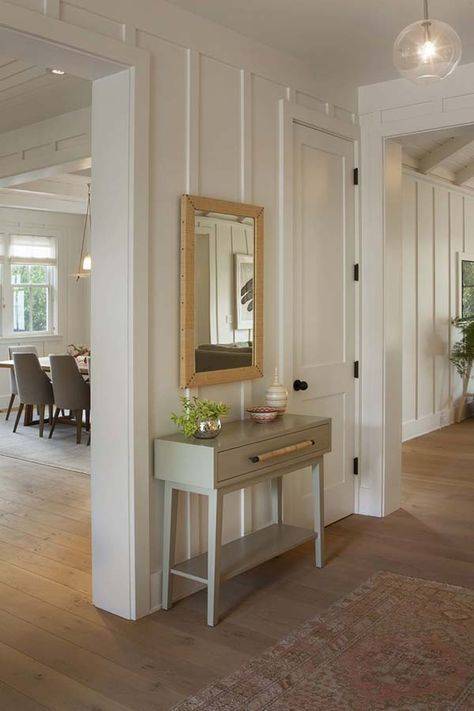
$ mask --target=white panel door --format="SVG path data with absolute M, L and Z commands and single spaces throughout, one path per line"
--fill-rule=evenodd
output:
M 355 239 L 355 192 L 353 183 L 354 145 L 351 141 L 294 123 L 294 163 L 293 167 L 294 225 L 292 261 L 286 268 L 292 270 L 292 337 L 287 342 L 292 351 L 288 360 L 294 380 L 304 381 L 308 386 L 307 390 L 291 391 L 289 412 L 301 414 L 328 416 L 332 418 L 332 451 L 325 459 L 325 524 L 354 513 L 354 476 L 353 472 L 355 391 L 354 369 L 355 349 L 355 292 L 353 274 Z M 311 519 L 311 480 L 309 470 L 302 470 L 285 488 L 285 504 L 289 517 L 309 526 Z

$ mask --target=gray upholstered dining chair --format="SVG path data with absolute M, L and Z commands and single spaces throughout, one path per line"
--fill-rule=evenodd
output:
M 55 411 L 52 426 L 48 438 L 52 437 L 61 410 L 69 410 L 73 412 L 76 422 L 76 443 L 81 443 L 83 415 L 84 410 L 86 417 L 86 429 L 89 430 L 90 414 L 90 384 L 84 381 L 73 356 L 67 355 L 50 355 L 51 374 L 54 394 Z
M 53 389 L 50 380 L 46 374 L 42 369 L 37 355 L 33 353 L 13 353 L 14 366 L 20 403 L 13 431 L 16 432 L 24 406 L 28 406 L 32 408 L 36 405 L 39 415 L 39 436 L 43 438 L 45 414 L 45 406 L 49 405 L 51 414 L 54 400 Z
M 10 399 L 5 419 L 8 420 L 15 400 L 15 398 L 18 394 L 18 390 L 16 378 L 14 368 L 10 368 L 10 390 L 11 392 Z M 12 346 L 8 348 L 9 354 L 9 359 L 12 360 L 14 353 L 32 353 L 37 355 L 37 350 L 35 346 L 29 345 L 22 345 L 18 346 Z

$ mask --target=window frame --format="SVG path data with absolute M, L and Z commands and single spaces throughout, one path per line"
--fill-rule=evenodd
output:
M 51 334 L 54 330 L 54 304 L 55 282 L 55 275 L 56 265 L 21 262 L 9 260 L 9 268 L 10 276 L 8 289 L 11 300 L 11 305 L 8 311 L 9 316 L 11 320 L 11 332 L 16 335 L 34 335 Z M 28 293 L 28 297 L 30 301 L 30 322 L 27 326 L 32 326 L 33 316 L 31 305 L 33 291 L 42 289 L 47 291 L 46 316 L 47 328 L 42 330 L 35 330 L 28 328 L 22 331 L 14 330 L 15 320 L 14 306 L 15 302 L 15 292 L 24 291 Z M 13 283 L 12 278 L 13 268 L 17 266 L 28 267 L 41 266 L 47 270 L 47 277 L 45 281 L 39 282 L 33 282 L 30 277 L 28 282 Z
M 18 223 L 6 230 L 4 225 L 0 231 L 0 238 L 3 243 L 3 249 L 0 258 L 0 296 L 2 305 L 0 323 L 0 338 L 4 340 L 57 337 L 59 333 L 59 309 L 60 271 L 60 242 L 59 235 L 53 230 L 47 230 L 35 226 L 28 229 L 21 229 Z M 11 279 L 11 269 L 12 265 L 41 264 L 33 259 L 29 261 L 22 258 L 10 259 L 9 254 L 11 238 L 15 236 L 36 237 L 49 237 L 55 240 L 56 251 L 54 263 L 45 266 L 52 266 L 50 282 L 46 285 L 48 289 L 48 329 L 43 331 L 32 331 L 32 330 L 17 332 L 13 330 L 14 319 L 13 310 L 13 295 L 15 288 L 23 286 L 21 284 L 13 285 Z
M 457 260 L 457 318 L 464 320 L 463 313 L 463 262 L 474 262 L 474 253 L 458 252 L 457 255 L 458 259 Z M 471 317 L 466 317 L 466 320 L 474 320 L 474 315 Z

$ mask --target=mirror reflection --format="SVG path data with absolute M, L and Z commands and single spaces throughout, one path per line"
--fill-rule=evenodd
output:
M 196 373 L 252 366 L 253 360 L 254 306 L 254 259 L 255 225 L 254 218 L 214 212 L 207 212 L 195 210 L 195 369 Z

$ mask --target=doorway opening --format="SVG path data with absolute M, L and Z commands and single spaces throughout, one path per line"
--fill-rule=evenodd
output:
M 0 58 L 0 98 L 2 109 L 0 120 L 1 154 L 9 156 L 0 167 L 0 236 L 2 312 L 0 331 L 0 403 L 4 416 L 0 417 L 0 455 L 90 474 L 90 394 L 79 379 L 60 379 L 53 394 L 47 380 L 52 380 L 50 355 L 71 354 L 85 382 L 89 382 L 90 333 L 90 271 L 82 270 L 80 251 L 90 252 L 89 196 L 91 189 L 91 155 L 90 122 L 93 82 L 66 74 L 62 70 L 36 66 L 12 57 Z M 28 354 L 20 384 L 14 368 L 14 354 Z M 62 408 L 55 422 L 55 402 L 69 402 L 70 408 Z M 55 362 L 60 366 L 67 358 Z
M 441 536 L 448 531 L 454 533 L 474 459 L 471 382 L 474 336 L 474 125 L 462 126 L 402 135 L 387 143 L 386 152 L 389 179 L 386 184 L 386 225 L 388 233 L 398 225 L 401 237 L 401 335 L 402 347 L 401 412 L 402 470 L 401 493 L 402 507 L 418 524 L 422 521 Z
M 24 160 L 30 170 L 22 170 L 22 187 L 7 185 L 19 195 L 22 188 L 40 180 L 46 193 L 58 175 L 65 176 L 62 197 L 71 196 L 79 185 L 92 181 L 92 225 L 90 249 L 94 259 L 90 284 L 91 299 L 90 344 L 93 355 L 94 386 L 92 396 L 93 426 L 90 491 L 92 528 L 91 599 L 96 606 L 132 619 L 150 612 L 149 539 L 149 458 L 147 389 L 147 306 L 148 290 L 146 277 L 148 162 L 148 57 L 143 51 L 117 43 L 104 47 L 103 37 L 76 28 L 71 34 L 68 29 L 46 17 L 35 17 L 34 30 L 29 26 L 30 15 L 20 8 L 12 7 L 0 30 L 3 54 L 31 67 L 33 74 L 48 71 L 48 81 L 52 76 L 92 84 L 90 145 L 88 155 L 76 156 L 82 134 L 52 136 L 52 155 L 49 144 L 27 145 L 11 140 L 8 161 Z M 65 292 L 76 284 L 69 274 L 78 271 L 79 253 L 78 244 L 71 245 L 72 264 L 65 257 L 66 251 L 51 246 L 61 243 L 61 235 L 40 233 L 39 227 L 27 234 L 20 227 L 7 233 L 9 281 L 4 283 L 11 295 L 6 324 L 14 324 L 9 334 L 18 339 L 18 330 L 23 330 L 21 341 L 32 339 L 36 327 L 60 336 L 67 309 L 60 307 L 60 284 L 66 282 Z M 66 535 L 82 535 L 85 522 L 71 517 L 73 492 L 57 483 L 71 474 L 59 468 L 8 458 L 8 466 L 30 469 L 20 477 L 34 476 L 34 467 L 40 467 L 35 482 L 44 485 L 37 514 L 61 522 Z M 35 492 L 19 491 L 14 514 L 34 523 L 21 508 L 20 493 L 31 497 Z M 31 244 L 31 237 L 44 237 L 42 264 L 37 263 L 39 241 Z M 64 523 L 68 513 L 56 512 L 60 496 L 69 505 L 69 523 Z M 71 486 L 83 506 L 87 485 Z M 4 178 L 15 174 L 11 164 L 0 166 Z M 17 245 L 23 249 L 24 260 L 18 269 Z M 64 340 L 88 341 L 85 332 Z M 79 164 L 76 159 L 89 159 L 89 165 Z M 59 423 L 51 441 L 61 433 Z M 77 289 L 87 290 L 83 279 Z M 18 128 L 23 138 L 27 126 Z M 80 112 L 88 107 L 73 107 Z

